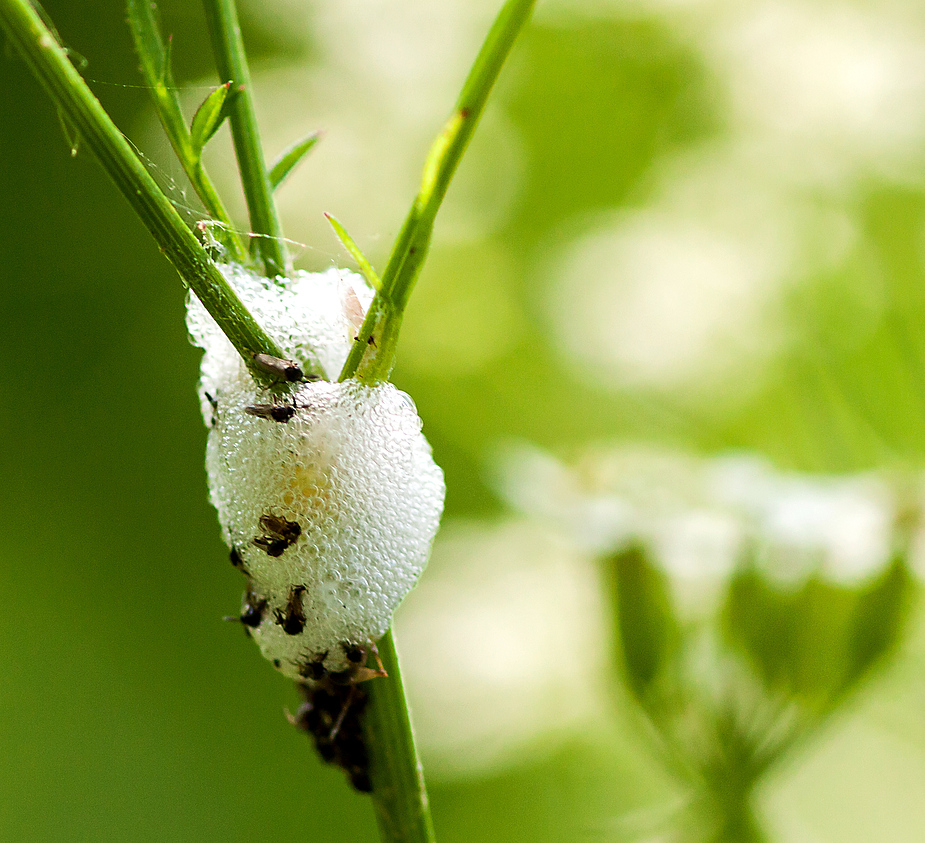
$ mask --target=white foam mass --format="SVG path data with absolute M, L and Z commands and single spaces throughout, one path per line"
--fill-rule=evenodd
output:
M 306 370 L 317 370 L 330 381 L 337 378 L 349 352 L 353 339 L 373 298 L 373 291 L 359 274 L 333 268 L 321 273 L 297 272 L 290 278 L 266 279 L 238 265 L 219 265 L 221 272 L 250 312 L 264 329 L 290 357 L 302 363 Z M 193 343 L 207 351 L 203 358 L 200 392 L 207 423 L 211 423 L 205 393 L 213 395 L 230 379 L 240 378 L 245 372 L 243 362 L 221 330 L 197 299 L 191 295 L 188 304 L 187 324 Z
M 197 300 L 191 296 L 187 321 L 193 342 L 204 349 L 200 393 L 205 421 L 210 427 L 206 460 L 211 500 L 216 507 L 226 543 L 237 551 L 250 580 L 246 603 L 260 609 L 260 620 L 252 632 L 264 655 L 286 675 L 297 679 L 307 664 L 321 661 L 330 672 L 347 668 L 345 648 L 378 639 L 389 629 L 394 611 L 424 569 L 442 512 L 445 488 L 442 470 L 435 464 L 412 400 L 389 383 L 367 386 L 355 381 L 302 383 L 283 399 L 296 410 L 286 423 L 248 414 L 245 407 L 274 403 L 270 393 L 256 384 L 237 354 Z M 358 321 L 372 297 L 361 277 L 346 272 L 300 273 L 279 287 L 238 267 L 223 267 L 222 272 L 286 355 L 303 364 L 319 359 L 327 376 L 336 375 L 350 347 Z M 254 542 L 275 536 L 260 519 L 267 516 L 299 524 L 298 534 L 276 556 Z M 304 616 L 304 625 L 284 623 L 294 610 Z

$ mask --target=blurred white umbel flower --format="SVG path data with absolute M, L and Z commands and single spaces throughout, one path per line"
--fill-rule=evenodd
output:
M 411 399 L 387 383 L 369 386 L 353 381 L 300 383 L 282 398 L 259 386 L 198 301 L 190 299 L 188 323 L 193 342 L 205 349 L 200 388 L 204 417 L 210 429 L 206 458 L 210 493 L 234 562 L 249 578 L 241 619 L 275 667 L 291 678 L 318 678 L 321 671 L 355 673 L 365 660 L 365 646 L 387 632 L 394 610 L 424 569 L 443 507 L 444 484 Z M 348 273 L 298 274 L 277 284 L 236 267 L 223 267 L 223 274 L 285 353 L 300 364 L 337 376 L 372 293 L 359 277 Z
M 814 477 L 777 473 L 765 462 L 752 457 L 732 457 L 714 461 L 707 481 L 718 502 L 744 515 L 753 525 L 764 552 L 757 558 L 766 576 L 781 583 L 803 581 L 810 573 L 818 573 L 830 582 L 856 586 L 876 575 L 888 561 L 893 547 L 893 530 L 897 515 L 895 496 L 884 481 L 872 475 Z
M 873 475 L 842 477 L 780 473 L 759 456 L 734 456 L 706 459 L 651 449 L 620 447 L 589 452 L 573 467 L 567 467 L 548 454 L 526 444 L 510 444 L 502 448 L 496 485 L 506 500 L 517 510 L 562 528 L 579 547 L 596 546 L 601 553 L 638 541 L 650 547 L 655 560 L 679 585 L 679 598 L 689 603 L 698 584 L 724 582 L 746 548 L 754 552 L 755 562 L 771 581 L 795 587 L 814 574 L 836 584 L 855 585 L 868 580 L 882 570 L 892 552 L 896 502 L 887 483 Z

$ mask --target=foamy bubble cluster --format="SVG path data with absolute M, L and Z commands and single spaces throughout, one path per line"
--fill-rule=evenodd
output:
M 332 267 L 324 273 L 295 272 L 291 278 L 266 279 L 238 265 L 220 265 L 220 270 L 249 311 L 266 331 L 291 358 L 330 380 L 337 378 L 373 297 L 373 291 L 360 275 Z M 206 393 L 213 395 L 230 379 L 240 378 L 245 372 L 243 361 L 198 299 L 191 295 L 188 304 L 187 324 L 193 343 L 206 351 L 202 363 L 201 397 L 206 421 L 210 422 Z
M 445 489 L 442 471 L 434 462 L 412 400 L 389 383 L 369 387 L 354 381 L 302 383 L 281 399 L 258 386 L 212 320 L 195 300 L 190 301 L 188 323 L 193 342 L 205 349 L 200 390 L 205 420 L 210 427 L 206 461 L 211 497 L 233 557 L 249 578 L 242 618 L 265 655 L 281 672 L 294 678 L 316 675 L 319 665 L 332 672 L 350 668 L 356 649 L 385 634 L 396 608 L 425 567 L 441 515 Z M 371 297 L 361 278 L 346 272 L 300 273 L 280 288 L 237 267 L 222 271 L 286 355 L 303 364 L 319 359 L 326 374 L 336 373 L 349 350 L 356 324 Z M 290 406 L 293 411 L 284 422 L 253 411 L 255 407 Z

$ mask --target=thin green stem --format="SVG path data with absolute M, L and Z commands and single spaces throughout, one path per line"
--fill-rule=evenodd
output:
M 429 248 L 435 218 L 450 182 L 480 118 L 491 90 L 516 39 L 529 17 L 536 0 L 507 0 L 497 17 L 475 61 L 451 115 L 429 152 L 424 168 L 420 188 L 395 243 L 382 278 L 382 291 L 376 295 L 340 376 L 340 381 L 354 376 L 368 383 L 387 379 L 394 364 L 395 345 L 402 315 Z
M 477 58 L 451 116 L 431 150 L 424 168 L 421 186 L 392 251 L 380 286 L 339 379 L 354 377 L 369 382 L 386 379 L 392 367 L 402 313 L 429 247 L 435 216 L 504 61 L 536 0 L 508 0 L 495 22 Z M 378 644 L 388 677 L 371 681 L 364 723 L 376 813 L 382 843 L 433 843 L 434 836 L 422 770 L 416 752 L 393 639 L 390 631 Z
M 187 285 L 192 289 L 260 381 L 269 384 L 271 379 L 252 367 L 253 355 L 259 353 L 281 356 L 280 350 L 249 313 L 149 173 L 69 60 L 66 52 L 27 0 L 0 0 L 0 25 L 67 120 L 71 123 L 136 212 Z
M 129 23 L 144 80 L 150 90 L 156 111 L 174 150 L 208 214 L 221 224 L 217 227 L 217 239 L 228 249 L 233 260 L 240 263 L 247 262 L 247 250 L 230 217 L 202 164 L 201 151 L 194 150 L 188 126 L 184 117 L 171 70 L 169 50 L 163 42 L 152 3 L 148 0 L 127 0 L 127 10 Z
M 388 676 L 369 681 L 369 700 L 364 715 L 364 728 L 370 760 L 370 771 L 373 788 L 372 796 L 382 843 L 434 843 L 434 835 L 423 773 L 417 755 L 393 637 L 390 630 L 378 643 L 378 650 Z
M 238 92 L 230 107 L 230 119 L 235 150 L 250 218 L 251 229 L 257 236 L 257 250 L 264 265 L 266 275 L 271 278 L 287 274 L 289 263 L 262 149 L 253 102 L 250 76 L 234 0 L 203 0 L 217 66 L 221 80 L 229 80 Z

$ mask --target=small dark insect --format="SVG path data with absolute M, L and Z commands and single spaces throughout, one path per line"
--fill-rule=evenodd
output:
M 340 645 L 343 649 L 349 665 L 341 671 L 330 671 L 324 667 L 324 662 L 327 657 L 327 652 L 314 656 L 311 661 L 302 662 L 299 667 L 299 674 L 310 682 L 323 683 L 329 686 L 343 687 L 358 684 L 375 678 L 387 676 L 376 646 L 371 640 L 368 647 L 344 643 Z M 378 668 L 367 667 L 366 663 L 371 652 L 375 658 Z
M 358 645 L 342 644 L 347 659 L 350 663 L 344 670 L 327 673 L 327 681 L 333 685 L 344 686 L 355 685 L 379 677 L 386 677 L 387 675 L 374 642 L 370 641 L 368 647 Z M 371 652 L 374 656 L 377 664 L 377 668 L 370 668 L 365 665 Z
M 256 417 L 281 423 L 288 423 L 294 416 L 296 412 L 296 407 L 291 404 L 258 404 L 245 407 L 245 412 Z
M 305 625 L 306 620 L 303 603 L 303 596 L 306 590 L 305 585 L 297 585 L 290 589 L 285 610 L 275 610 L 276 623 L 282 626 L 285 633 L 289 635 L 297 635 L 301 633 Z
M 232 547 L 229 555 L 231 563 L 235 568 L 246 573 L 246 566 L 237 548 Z
M 263 550 L 271 557 L 276 558 L 280 556 L 291 545 L 288 541 L 266 537 L 258 537 L 253 540 L 253 544 Z
M 297 522 L 269 514 L 260 517 L 258 522 L 260 527 L 265 531 L 265 535 L 255 538 L 252 543 L 272 557 L 279 557 L 289 547 L 296 542 L 301 535 L 301 527 Z
M 211 421 L 210 426 L 214 427 L 217 421 L 218 415 L 218 401 L 209 392 L 204 392 L 205 397 L 209 403 L 211 408 Z
M 325 678 L 327 673 L 323 665 L 323 661 L 327 654 L 323 654 L 321 657 L 314 661 L 303 663 L 299 665 L 299 674 L 306 679 L 316 682 L 322 682 Z
M 265 514 L 258 519 L 259 526 L 271 535 L 287 541 L 292 544 L 301 536 L 302 530 L 298 522 L 289 520 L 281 517 L 270 514 Z
M 282 380 L 293 383 L 300 382 L 304 379 L 303 371 L 297 362 L 276 357 L 262 353 L 254 355 L 254 364 L 261 370 Z
M 245 597 L 245 603 L 240 616 L 240 621 L 245 627 L 254 628 L 260 626 L 265 612 L 267 608 L 267 599 L 258 599 L 252 594 L 248 592 Z

